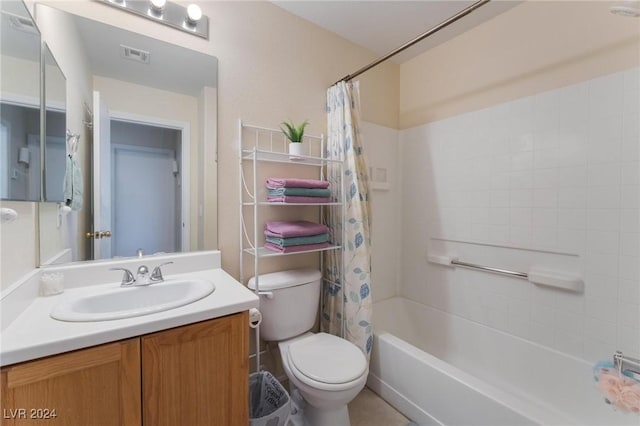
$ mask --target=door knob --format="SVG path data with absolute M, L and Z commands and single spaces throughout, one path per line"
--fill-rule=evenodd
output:
M 87 239 L 95 239 L 110 238 L 112 235 L 111 231 L 98 231 L 94 232 L 87 232 L 85 235 Z

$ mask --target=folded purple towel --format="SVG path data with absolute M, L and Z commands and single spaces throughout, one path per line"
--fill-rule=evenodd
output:
M 269 189 L 286 188 L 290 188 L 294 187 L 299 188 L 320 188 L 325 189 L 329 187 L 329 182 L 325 181 L 312 179 L 290 178 L 268 178 L 266 182 L 266 187 Z
M 282 253 L 288 253 L 304 251 L 321 249 L 329 247 L 329 243 L 321 243 L 302 245 L 290 246 L 284 247 L 266 242 L 265 241 L 264 247 L 270 250 Z
M 319 197 L 297 196 L 288 196 L 284 195 L 282 196 L 268 196 L 267 199 L 268 202 L 296 203 L 327 203 L 331 202 L 331 197 Z
M 282 239 L 293 238 L 297 239 L 308 238 L 312 238 L 324 235 L 328 236 L 327 232 L 323 232 L 319 234 L 309 235 L 298 237 L 283 237 L 279 234 L 274 233 L 268 230 L 265 230 L 263 234 L 267 237 Z
M 272 236 L 285 238 L 292 237 L 300 237 L 316 235 L 329 232 L 329 228 L 325 225 L 306 221 L 268 221 L 265 225 L 265 231 L 271 232 Z

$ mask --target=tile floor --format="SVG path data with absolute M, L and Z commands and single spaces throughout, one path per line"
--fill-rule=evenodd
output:
M 365 387 L 361 392 L 349 405 L 349 409 L 351 426 L 406 426 L 410 424 L 410 420 L 405 417 L 397 411 L 390 405 L 367 387 Z

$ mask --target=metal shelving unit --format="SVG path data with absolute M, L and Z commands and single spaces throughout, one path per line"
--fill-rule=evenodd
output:
M 239 220 L 240 256 L 240 281 L 245 284 L 244 264 L 246 256 L 253 258 L 253 273 L 255 277 L 255 294 L 261 295 L 259 287 L 260 263 L 262 259 L 333 250 L 342 250 L 342 246 L 334 242 L 327 248 L 286 253 L 278 253 L 261 246 L 263 222 L 259 219 L 261 208 L 311 206 L 318 207 L 321 220 L 326 216 L 326 208 L 340 208 L 341 223 L 344 223 L 345 211 L 343 179 L 340 179 L 340 199 L 325 203 L 295 203 L 273 202 L 258 199 L 258 187 L 264 183 L 257 180 L 260 163 L 277 163 L 318 168 L 318 179 L 325 180 L 327 165 L 338 165 L 341 178 L 344 172 L 344 159 L 327 159 L 324 135 L 304 135 L 303 142 L 306 147 L 306 154 L 291 159 L 287 151 L 288 141 L 281 130 L 246 124 L 239 120 L 238 125 L 239 190 L 240 210 Z M 258 326 L 256 330 L 256 368 L 260 369 L 260 335 Z M 247 232 L 247 216 L 252 216 L 252 232 Z M 251 179 L 245 179 L 245 167 L 251 167 Z M 319 256 L 320 270 L 324 272 L 322 256 Z

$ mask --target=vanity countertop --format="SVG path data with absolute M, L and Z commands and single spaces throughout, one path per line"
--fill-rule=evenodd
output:
M 56 354 L 151 333 L 187 324 L 211 319 L 244 311 L 258 307 L 259 303 L 258 297 L 220 268 L 176 274 L 170 278 L 211 280 L 215 285 L 215 290 L 209 295 L 193 303 L 176 308 L 152 314 L 123 319 L 91 322 L 66 322 L 56 320 L 50 317 L 50 312 L 53 307 L 66 298 L 83 294 L 88 294 L 110 287 L 118 287 L 120 282 L 72 288 L 59 295 L 35 298 L 11 323 L 2 333 L 0 339 L 0 365 L 4 366 Z

